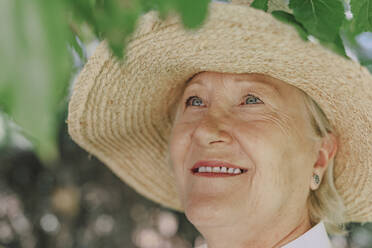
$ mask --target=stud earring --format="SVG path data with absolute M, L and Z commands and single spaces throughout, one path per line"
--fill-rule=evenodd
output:
M 318 184 L 319 184 L 320 180 L 319 175 L 315 174 L 314 173 L 314 177 L 313 175 L 315 183 Z

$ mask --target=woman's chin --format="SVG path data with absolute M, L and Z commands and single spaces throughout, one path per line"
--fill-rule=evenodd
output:
M 220 199 L 212 199 L 208 198 L 204 199 L 198 198 L 192 198 L 187 200 L 185 207 L 185 214 L 188 220 L 196 226 L 211 226 L 226 225 L 226 221 L 230 218 L 231 220 L 231 214 L 232 212 L 231 205 L 227 202 L 224 203 L 223 199 L 219 198 Z

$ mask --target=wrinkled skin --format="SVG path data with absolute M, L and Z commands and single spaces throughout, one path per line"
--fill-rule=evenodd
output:
M 186 217 L 200 232 L 206 240 L 209 248 L 232 247 L 238 248 L 253 247 L 280 247 L 299 236 L 311 228 L 307 205 L 307 199 L 310 190 L 314 190 L 318 187 L 312 178 L 314 171 L 320 175 L 321 180 L 327 166 L 327 161 L 335 154 L 336 146 L 335 138 L 322 142 L 310 138 L 316 134 L 311 125 L 309 115 L 304 104 L 302 92 L 297 88 L 277 79 L 261 74 L 238 74 L 211 72 L 200 72 L 188 82 L 177 108 L 169 145 L 171 161 L 177 181 L 177 189 L 180 194 Z M 207 178 L 193 175 L 189 169 L 199 160 L 221 160 L 248 169 L 246 173 L 232 177 Z M 191 96 L 197 96 L 189 99 L 187 107 L 185 101 Z

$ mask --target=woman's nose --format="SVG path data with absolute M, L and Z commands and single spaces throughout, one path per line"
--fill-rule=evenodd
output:
M 213 114 L 207 113 L 199 123 L 199 125 L 195 128 L 194 133 L 192 138 L 201 146 L 209 147 L 208 146 L 220 143 L 223 144 L 229 144 L 232 140 L 231 129 L 232 127 L 230 122 L 232 117 L 227 115 L 221 114 Z

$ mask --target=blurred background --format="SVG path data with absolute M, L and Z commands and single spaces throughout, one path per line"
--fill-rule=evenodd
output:
M 67 0 L 63 1 L 47 0 L 0 0 L 0 191 L 0 248 L 47 248 L 52 247 L 75 248 L 121 247 L 156 248 L 192 248 L 204 244 L 203 238 L 182 214 L 162 207 L 144 198 L 117 178 L 109 169 L 74 143 L 68 135 L 66 126 L 68 100 L 76 77 L 101 40 L 107 39 L 113 52 L 120 58 L 125 57 L 125 42 L 131 33 L 138 17 L 149 10 L 156 9 L 164 17 L 171 9 L 181 13 L 186 28 L 198 28 L 205 16 L 209 0 L 161 0 L 157 1 L 141 0 Z M 347 57 L 364 65 L 372 72 L 372 26 L 364 27 L 352 12 L 349 3 L 344 2 L 345 19 L 339 33 Z M 348 223 L 348 236 L 330 236 L 335 248 L 372 248 L 372 223 Z M 322 42 L 322 36 L 309 32 L 307 37 L 312 42 Z

